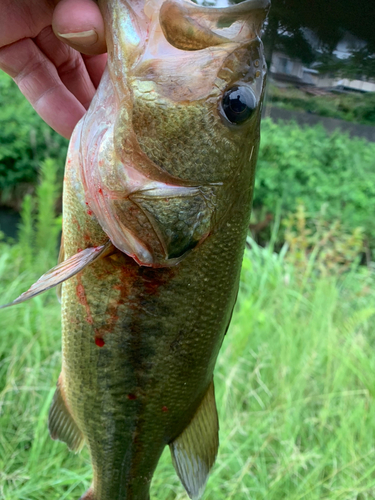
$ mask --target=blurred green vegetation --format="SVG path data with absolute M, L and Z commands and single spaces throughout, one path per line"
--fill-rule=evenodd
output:
M 268 92 L 269 104 L 286 109 L 299 111 L 303 111 L 316 114 L 320 116 L 340 119 L 352 122 L 368 125 L 375 125 L 375 93 L 369 93 L 358 94 L 352 93 L 331 93 L 324 95 L 312 95 L 292 86 L 281 88 L 274 85 L 269 85 Z
M 25 194 L 32 192 L 37 181 L 39 166 L 46 158 L 56 159 L 57 175 L 62 180 L 68 141 L 54 132 L 41 119 L 22 95 L 9 76 L 0 71 L 0 205 L 8 205 L 19 209 L 20 203 Z
M 361 228 L 368 247 L 375 248 L 375 227 L 373 223 L 373 213 L 375 213 L 375 143 L 370 143 L 362 139 L 350 138 L 338 131 L 329 136 L 323 127 L 301 127 L 294 123 L 277 124 L 266 118 L 262 125 L 261 143 L 257 168 L 254 197 L 254 215 L 260 221 L 266 212 L 275 214 L 280 209 L 282 219 L 295 210 L 297 205 L 302 203 L 310 215 L 319 214 L 329 225 L 337 221 L 349 232 Z M 280 245 L 284 240 L 282 230 L 278 237 Z M 269 240 L 269 232 L 263 235 L 263 240 Z
M 206 489 L 204 500 L 254 499 L 281 500 L 365 500 L 375 498 L 375 387 L 373 381 L 375 366 L 373 351 L 375 340 L 375 272 L 372 267 L 357 266 L 359 234 L 352 242 L 343 227 L 335 228 L 335 243 L 325 236 L 333 230 L 307 214 L 305 207 L 301 205 L 282 222 L 276 216 L 269 245 L 263 248 L 248 238 L 243 264 L 239 296 L 232 323 L 223 345 L 215 372 L 216 395 L 220 418 L 220 446 L 219 455 Z M 24 304 L 1 311 L 0 360 L 0 497 L 4 500 L 76 500 L 90 485 L 92 474 L 86 449 L 79 455 L 71 454 L 65 445 L 48 438 L 47 415 L 61 366 L 60 308 L 53 290 Z M 1 303 L 9 302 L 21 293 L 57 260 L 59 218 L 54 212 L 56 190 L 55 165 L 50 161 L 44 163 L 36 196 L 26 198 L 23 205 L 23 219 L 17 244 L 0 240 L 0 279 Z M 163 500 L 188 499 L 177 479 L 167 449 L 160 462 L 153 481 L 152 498 Z M 274 250 L 278 227 L 285 227 L 287 242 L 277 254 Z
M 286 256 L 286 260 L 292 263 L 296 269 L 304 271 L 308 268 L 314 268 L 314 272 L 324 276 L 336 276 L 346 272 L 351 269 L 354 263 L 359 263 L 359 258 L 362 251 L 364 242 L 363 231 L 360 227 L 349 232 L 345 229 L 340 221 L 327 222 L 324 211 L 312 216 L 307 213 L 304 205 L 300 203 L 294 213 L 290 213 L 287 218 L 282 221 L 285 227 L 284 238 L 289 251 Z

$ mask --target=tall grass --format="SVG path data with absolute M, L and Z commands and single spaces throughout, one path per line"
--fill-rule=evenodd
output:
M 250 241 L 244 259 L 239 297 L 231 327 L 225 339 L 215 372 L 216 394 L 220 420 L 220 447 L 218 459 L 208 483 L 204 500 L 295 499 L 363 500 L 375 498 L 375 433 L 374 378 L 375 308 L 374 275 L 372 271 L 354 269 L 339 278 L 317 276 L 310 269 L 297 271 L 286 259 L 287 249 L 277 254 L 270 247 L 262 248 Z M 50 293 L 0 313 L 0 498 L 6 500 L 50 500 L 77 499 L 90 486 L 91 474 L 87 450 L 78 455 L 71 454 L 64 444 L 50 440 L 46 424 L 48 410 L 60 368 L 60 312 L 54 294 Z M 0 255 L 0 280 L 1 302 L 6 302 L 24 290 L 33 274 L 23 269 L 21 244 L 12 246 L 2 243 Z M 159 463 L 152 486 L 152 499 L 167 500 L 187 498 L 175 474 L 167 450 Z M 23 274 L 18 279 L 15 273 L 21 270 Z

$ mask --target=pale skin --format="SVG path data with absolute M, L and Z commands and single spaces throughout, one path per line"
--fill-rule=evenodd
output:
M 78 120 L 82 117 L 89 105 L 101 78 L 106 62 L 106 49 L 103 20 L 97 4 L 94 0 L 0 0 L 0 68 L 11 76 L 36 111 L 52 128 L 65 137 L 69 138 Z

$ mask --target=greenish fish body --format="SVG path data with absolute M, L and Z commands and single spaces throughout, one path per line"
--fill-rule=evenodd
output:
M 90 450 L 93 469 L 93 485 L 83 498 L 97 500 L 149 500 L 150 482 L 163 449 L 169 444 L 175 469 L 191 498 L 200 498 L 218 450 L 218 423 L 214 397 L 213 369 L 231 317 L 237 294 L 241 263 L 249 219 L 259 138 L 259 125 L 265 75 L 265 67 L 259 34 L 268 6 L 267 1 L 252 0 L 226 9 L 211 9 L 180 1 L 100 0 L 107 30 L 108 66 L 91 107 L 76 128 L 70 143 L 64 186 L 63 242 L 59 266 L 49 277 L 55 285 L 62 280 L 63 365 L 49 418 L 50 435 L 65 442 L 77 452 L 85 442 Z

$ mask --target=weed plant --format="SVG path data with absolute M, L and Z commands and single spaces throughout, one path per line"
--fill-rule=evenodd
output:
M 220 353 L 215 373 L 216 396 L 220 419 L 220 451 L 203 498 L 207 500 L 281 500 L 363 500 L 375 498 L 375 422 L 374 387 L 375 299 L 373 270 L 353 266 L 339 277 L 310 272 L 314 264 L 311 256 L 307 267 L 294 266 L 288 256 L 291 250 L 284 246 L 278 254 L 273 251 L 274 234 L 270 245 L 263 249 L 249 239 L 244 258 L 239 296 L 232 323 Z M 47 414 L 61 366 L 60 341 L 60 309 L 53 290 L 21 305 L 0 312 L 0 496 L 3 500 L 53 500 L 78 499 L 91 483 L 91 472 L 87 450 L 78 455 L 71 454 L 63 443 L 53 441 L 48 437 Z M 27 199 L 24 208 L 20 242 L 14 246 L 2 241 L 0 249 L 0 280 L 1 302 L 7 302 L 23 291 L 47 266 L 44 241 L 40 234 L 50 235 L 48 260 L 53 260 L 57 253 L 56 218 L 51 214 L 42 214 L 41 206 L 50 206 L 51 178 L 45 173 L 45 189 L 39 188 L 39 198 L 32 211 L 32 200 Z M 172 467 L 167 449 L 155 473 L 151 495 L 158 500 L 187 499 Z M 40 214 L 35 225 L 35 210 Z
M 363 227 L 363 234 L 371 248 L 375 248 L 375 230 L 372 215 L 375 211 L 375 144 L 361 139 L 350 139 L 347 135 L 337 132 L 329 136 L 323 127 L 301 127 L 294 123 L 280 125 L 268 119 L 262 121 L 262 134 L 255 185 L 254 207 L 256 213 L 269 212 L 275 214 L 279 205 L 283 219 L 291 212 L 295 212 L 297 205 L 302 202 L 309 213 L 318 213 L 325 203 L 325 219 L 329 224 L 339 220 L 344 229 L 350 232 L 359 227 Z M 284 242 L 284 235 L 282 231 L 277 236 L 280 244 Z
M 363 230 L 359 227 L 347 232 L 340 221 L 327 222 L 325 215 L 326 204 L 318 214 L 309 214 L 302 203 L 297 206 L 297 210 L 282 221 L 285 228 L 284 238 L 289 250 L 286 256 L 286 260 L 292 263 L 295 268 L 303 270 L 314 267 L 314 272 L 327 276 L 344 273 L 353 267 L 353 263 L 360 261 L 363 254 L 364 246 Z

